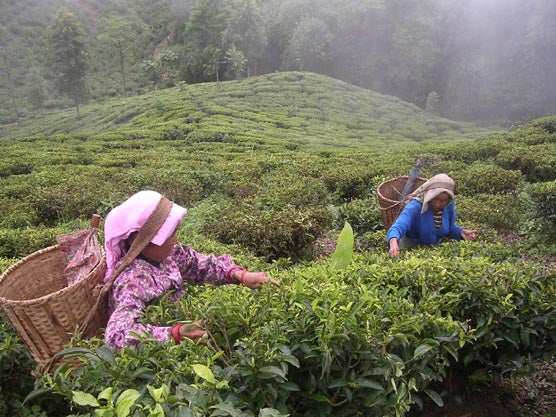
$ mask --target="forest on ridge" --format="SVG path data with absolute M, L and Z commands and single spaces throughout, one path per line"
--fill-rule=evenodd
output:
M 385 94 L 393 95 L 447 118 L 498 124 L 521 122 L 556 112 L 556 82 L 553 76 L 556 58 L 556 4 L 548 0 L 473 0 L 464 2 L 457 0 L 285 0 L 109 0 L 96 2 L 77 0 L 4 0 L 0 6 L 0 123 L 10 123 L 74 104 L 74 100 L 56 86 L 57 68 L 54 62 L 63 55 L 53 47 L 52 30 L 71 23 L 81 35 L 83 84 L 78 91 L 78 103 L 95 102 L 109 97 L 134 95 L 178 84 L 234 79 L 286 70 L 299 70 L 316 72 Z M 62 12 L 72 15 L 60 20 Z

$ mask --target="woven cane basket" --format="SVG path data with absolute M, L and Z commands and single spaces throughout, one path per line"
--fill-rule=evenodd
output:
M 382 182 L 377 188 L 377 195 L 382 218 L 385 229 L 388 230 L 397 218 L 407 201 L 399 201 L 398 199 L 407 182 L 409 176 L 401 176 Z M 427 178 L 418 177 L 415 181 L 409 193 L 412 192 L 427 181 Z
M 105 327 L 107 320 L 107 309 L 106 300 L 103 300 L 86 329 L 80 328 L 89 312 L 94 308 L 102 283 L 106 267 L 104 253 L 99 262 L 84 278 L 69 287 L 64 272 L 65 265 L 64 256 L 56 245 L 33 253 L 7 269 L 0 277 L 0 305 L 41 368 L 50 364 L 55 354 L 62 350 L 70 341 L 78 329 L 82 337 L 92 337 L 99 334 L 100 329 Z

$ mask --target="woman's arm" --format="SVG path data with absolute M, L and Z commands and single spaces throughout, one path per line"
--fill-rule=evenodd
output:
M 456 224 L 456 216 L 455 203 L 453 201 L 445 208 L 448 210 L 449 228 L 448 237 L 453 239 L 460 240 L 462 239 L 462 235 L 463 227 Z
M 146 304 L 145 298 L 149 292 L 148 285 L 148 280 L 143 280 L 139 277 L 128 276 L 124 275 L 119 277 L 112 290 L 111 299 L 114 306 L 114 310 L 109 319 L 105 333 L 105 341 L 109 347 L 118 349 L 124 346 L 131 345 L 137 345 L 138 341 L 131 333 L 136 333 L 140 335 L 146 333 L 156 340 L 164 341 L 170 338 L 170 328 L 142 324 L 137 321 L 142 317 Z
M 420 204 L 411 200 L 404 208 L 394 223 L 387 232 L 387 241 L 389 249 L 389 255 L 392 259 L 399 255 L 399 241 L 407 232 L 410 228 L 413 221 L 414 216 L 420 215 Z
M 409 230 L 411 226 L 413 219 L 416 215 L 420 215 L 420 204 L 412 200 L 407 204 L 398 217 L 394 223 L 389 229 L 387 233 L 387 242 L 394 238 L 399 241 Z
M 175 247 L 172 255 L 177 264 L 182 276 L 184 280 L 198 284 L 208 283 L 215 285 L 220 285 L 234 282 L 231 275 L 234 270 L 242 268 L 233 263 L 231 256 L 226 254 L 220 256 L 199 254 L 197 251 L 182 244 L 175 245 Z

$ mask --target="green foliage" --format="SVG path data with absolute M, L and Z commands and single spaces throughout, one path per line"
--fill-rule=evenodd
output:
M 213 218 L 208 221 L 203 230 L 207 234 L 227 243 L 240 244 L 251 250 L 256 254 L 271 259 L 282 257 L 288 257 L 295 260 L 303 259 L 312 254 L 312 245 L 317 237 L 321 235 L 330 222 L 330 216 L 326 210 L 316 207 L 306 207 L 298 209 L 291 206 L 287 206 L 281 209 L 259 209 L 248 204 L 229 203 L 217 209 Z
M 25 256 L 33 252 L 44 248 L 56 244 L 56 236 L 60 234 L 67 233 L 72 230 L 67 226 L 65 227 L 46 228 L 44 227 L 31 227 L 16 229 L 0 229 L 0 257 L 11 257 L 13 258 Z
M 188 341 L 178 345 L 145 339 L 138 348 L 125 348 L 117 354 L 103 347 L 75 348 L 67 351 L 68 356 L 80 356 L 86 365 L 74 372 L 62 367 L 52 376 L 44 375 L 41 385 L 70 398 L 77 389 L 97 397 L 109 387 L 114 402 L 119 393 L 130 387 L 143 394 L 136 404 L 155 405 L 150 387 L 159 387 L 162 406 L 168 413 L 186 402 L 194 415 L 212 408 L 229 408 L 239 415 L 257 415 L 262 408 L 274 408 L 283 414 L 351 416 L 363 407 L 368 416 L 403 415 L 411 405 L 429 396 L 441 402 L 439 395 L 431 387 L 432 382 L 443 380 L 452 365 L 471 373 L 480 369 L 506 372 L 523 365 L 526 360 L 554 350 L 556 322 L 553 317 L 555 289 L 552 277 L 541 269 L 518 261 L 519 251 L 500 244 L 452 242 L 432 249 L 419 249 L 403 253 L 395 264 L 383 253 L 358 255 L 348 268 L 329 274 L 327 261 L 269 273 L 283 283 L 282 290 L 266 287 L 257 294 L 238 286 L 190 289 L 190 296 L 176 304 L 151 305 L 147 319 L 161 324 L 192 317 L 206 319 L 218 350 Z
M 553 183 L 523 184 L 530 177 L 518 168 L 501 166 L 500 155 L 513 147 L 544 147 L 544 156 L 554 150 L 553 134 L 543 127 L 532 125 L 473 141 L 466 135 L 479 132 L 466 125 L 431 117 L 402 102 L 312 74 L 284 73 L 219 84 L 219 97 L 214 96 L 214 84 L 196 85 L 85 107 L 80 125 L 68 114 L 46 117 L 43 123 L 12 130 L 13 137 L 0 138 L 0 268 L 4 269 L 22 256 L 54 243 L 55 235 L 85 227 L 92 212 L 103 214 L 140 189 L 156 189 L 191 209 L 178 233 L 181 240 L 203 253 L 231 253 L 235 261 L 254 270 L 263 270 L 283 284 L 280 289 L 268 286 L 257 292 L 238 286 L 204 287 L 192 286 L 178 303 L 159 302 L 150 304 L 142 320 L 162 326 L 196 318 L 207 320 L 212 347 L 185 342 L 178 346 L 145 338 L 138 348 L 111 352 L 98 340 L 78 341 L 65 354 L 82 358 L 86 366 L 73 371 L 66 366 L 42 378 L 25 405 L 27 414 L 68 415 L 70 405 L 77 416 L 118 412 L 131 415 L 203 415 L 274 416 L 292 414 L 303 416 L 403 415 L 427 396 L 439 405 L 443 398 L 432 388 L 455 367 L 468 375 L 493 371 L 509 373 L 532 359 L 552 354 L 556 346 L 554 271 L 537 265 L 554 247 L 521 243 L 497 243 L 499 233 L 520 233 L 525 226 L 540 229 L 551 218 L 529 218 L 527 197 L 539 215 L 551 212 Z M 444 169 L 456 178 L 458 217 L 464 225 L 479 228 L 479 242 L 454 242 L 402 252 L 397 263 L 388 258 L 375 192 L 377 185 L 388 177 L 409 173 L 417 156 L 426 158 L 425 177 Z M 355 253 L 345 268 L 330 269 L 329 259 L 315 261 L 312 255 L 316 238 L 333 236 L 346 220 L 353 226 Z M 461 138 L 456 142 L 415 142 L 421 138 Z M 19 358 L 21 346 L 10 344 L 6 356 Z M 138 396 L 132 402 L 121 399 L 125 391 Z M 24 393 L 7 391 L 6 397 L 20 398 Z M 27 391 L 32 383 L 30 375 L 24 382 Z M 531 169 L 543 161 L 531 159 Z
M 358 199 L 345 203 L 338 207 L 334 217 L 334 225 L 337 229 L 345 222 L 349 223 L 357 234 L 362 234 L 369 231 L 373 231 L 383 227 L 380 211 L 376 201 L 376 197 L 372 197 L 367 199 Z
M 456 202 L 457 213 L 459 214 L 458 221 L 466 225 L 470 223 L 489 227 L 501 231 L 509 232 L 517 230 L 519 225 L 527 215 L 527 210 L 522 207 L 518 197 L 512 194 L 508 195 L 494 194 L 478 194 L 471 196 L 458 196 Z
M 55 86 L 59 93 L 67 95 L 73 99 L 77 108 L 78 118 L 79 116 L 79 109 L 78 104 L 85 97 L 86 89 L 84 79 L 89 65 L 84 36 L 84 32 L 76 16 L 67 10 L 61 10 L 54 18 L 54 20 L 49 28 L 49 58 L 50 70 L 54 77 Z
M 460 172 L 454 172 L 452 176 L 456 184 L 457 192 L 465 195 L 486 194 L 505 194 L 514 192 L 522 179 L 522 174 L 518 171 L 507 170 L 493 165 L 473 165 Z
M 529 145 L 517 145 L 500 153 L 496 159 L 498 164 L 502 167 L 508 169 L 520 170 L 524 174 L 526 179 L 531 182 L 544 181 L 551 181 L 556 179 L 556 157 L 554 154 L 554 143 L 549 144 Z M 545 133 L 544 137 L 548 136 Z
M 214 95 L 215 85 L 210 83 L 190 85 L 185 92 L 178 87 L 124 100 L 114 98 L 101 103 L 81 108 L 81 121 L 76 121 L 72 113 L 67 111 L 48 115 L 39 123 L 24 122 L 21 128 L 6 126 L 0 132 L 1 136 L 18 137 L 60 134 L 71 132 L 110 132 L 115 130 L 144 131 L 148 125 L 148 134 L 158 135 L 160 131 L 170 128 L 201 134 L 219 127 L 219 131 L 233 135 L 236 141 L 251 143 L 264 137 L 266 143 L 287 143 L 293 146 L 305 146 L 318 143 L 327 146 L 338 144 L 347 145 L 372 143 L 376 145 L 395 142 L 411 142 L 439 138 L 444 139 L 477 136 L 484 131 L 466 123 L 450 121 L 433 116 L 396 98 L 379 94 L 311 73 L 276 73 L 240 81 L 219 83 L 218 98 Z M 160 65 L 153 61 L 148 63 L 148 67 Z
M 3 312 L 0 312 L 0 414 L 4 416 L 39 417 L 48 417 L 50 413 L 65 411 L 67 407 L 63 405 L 45 402 L 38 402 L 32 405 L 25 404 L 24 401 L 28 393 L 33 390 L 33 380 L 29 374 L 35 369 L 35 364 L 28 350 L 11 326 Z M 0 271 L 2 271 L 3 262 L 0 258 Z
M 543 235 L 551 241 L 555 241 L 556 231 L 556 181 L 533 184 L 529 189 L 529 193 L 532 199 L 533 203 L 534 216 L 539 220 L 543 227 Z

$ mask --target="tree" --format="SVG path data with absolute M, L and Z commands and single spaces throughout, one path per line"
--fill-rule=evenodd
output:
M 160 63 L 156 61 L 150 60 L 144 60 L 141 64 L 140 68 L 143 75 L 146 80 L 152 84 L 153 89 L 157 89 L 158 86 L 162 79 L 162 69 Z
M 426 111 L 434 114 L 438 111 L 439 97 L 438 92 L 437 94 L 434 90 L 427 95 L 425 110 L 427 110 Z
M 121 72 L 123 96 L 127 97 L 126 76 L 126 64 L 129 60 L 133 50 L 134 40 L 138 38 L 140 34 L 147 31 L 148 27 L 137 19 L 133 20 L 127 19 L 120 17 L 113 17 L 101 20 L 102 31 L 98 38 L 102 51 L 107 51 L 112 59 L 116 58 L 118 62 L 117 66 Z
M 252 75 L 257 75 L 257 64 L 261 57 L 267 44 L 267 39 L 264 25 L 264 21 L 256 0 L 233 0 L 232 7 L 227 22 L 227 27 L 223 34 L 224 41 L 229 48 L 236 48 L 243 53 L 246 59 L 248 76 Z
M 185 73 L 185 77 L 188 82 L 200 82 L 218 80 L 218 73 L 220 69 L 220 63 L 224 62 L 222 34 L 226 24 L 226 16 L 227 12 L 226 3 L 222 0 L 197 0 L 193 9 L 189 20 L 186 25 L 185 36 L 185 43 L 181 60 Z
M 75 15 L 66 10 L 61 10 L 55 17 L 49 28 L 49 56 L 50 71 L 53 75 L 55 88 L 61 94 L 66 95 L 72 98 L 76 107 L 78 120 L 80 118 L 79 109 L 79 102 L 83 100 L 86 94 L 85 77 L 89 65 L 86 47 L 84 32 L 80 24 Z
M 7 30 L 2 26 L 0 26 L 0 51 L 2 58 L 4 69 L 5 76 L 7 81 L 9 93 L 12 103 L 17 123 L 20 124 L 20 117 L 16 99 L 15 94 L 13 82 L 12 80 L 11 69 L 9 61 L 8 42 L 9 44 Z
M 170 85 L 175 85 L 179 79 L 179 68 L 180 70 L 179 54 L 176 48 L 170 48 L 161 52 L 160 57 L 160 61 L 162 72 L 162 78 L 166 79 Z
M 233 79 L 238 79 L 244 74 L 246 66 L 247 60 L 243 52 L 235 48 L 235 46 L 233 46 L 226 51 L 226 58 L 228 65 L 228 69 Z
M 29 73 L 26 79 L 26 95 L 29 102 L 33 107 L 40 110 L 42 118 L 44 116 L 44 103 L 47 97 L 46 88 L 46 84 L 44 80 L 36 69 L 32 69 Z
M 315 72 L 326 73 L 326 67 L 331 58 L 329 53 L 332 36 L 326 24 L 319 19 L 314 17 L 310 17 L 300 21 L 286 50 L 286 68 L 290 69 L 311 71 Z

